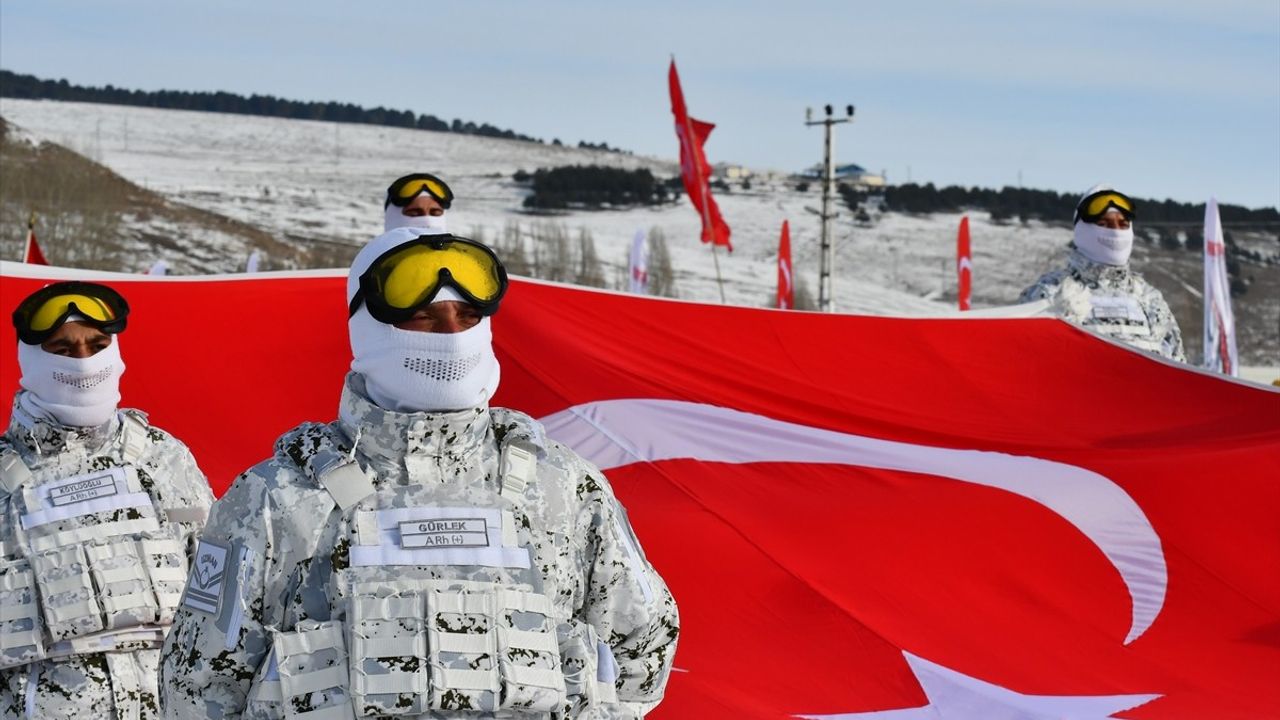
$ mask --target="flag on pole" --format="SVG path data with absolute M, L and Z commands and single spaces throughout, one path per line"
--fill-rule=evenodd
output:
M 1237 353 L 1233 314 L 1230 301 L 1229 284 L 1225 258 L 1225 247 L 1218 206 L 1215 199 L 1211 198 L 1207 204 L 1204 226 L 1204 324 L 1203 365 L 1208 369 L 1232 376 L 1238 376 Z
M 794 293 L 793 272 L 791 256 L 789 230 L 789 222 L 785 219 L 782 225 L 778 257 L 778 268 L 777 307 L 781 309 L 794 309 Z
M 687 194 L 702 218 L 702 242 L 725 246 L 731 253 L 730 229 L 724 220 L 710 190 L 711 169 L 704 152 L 703 145 L 715 125 L 692 118 L 688 115 L 676 67 L 673 58 L 669 71 L 669 86 L 676 131 L 680 144 L 680 155 L 683 181 Z
M 966 311 L 970 309 L 971 290 L 971 258 L 969 220 L 967 215 L 962 217 L 959 228 L 957 244 L 958 303 L 960 311 Z
M 26 241 L 23 258 L 24 263 L 40 265 L 50 265 L 38 244 L 34 230 L 35 217 L 33 213 L 29 219 L 28 226 L 28 234 Z
M 637 229 L 631 247 L 629 259 L 630 292 L 638 294 L 648 294 L 648 274 L 647 270 L 648 256 L 648 246 L 644 229 Z

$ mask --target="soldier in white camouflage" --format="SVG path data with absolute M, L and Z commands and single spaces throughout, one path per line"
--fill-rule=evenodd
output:
M 41 288 L 14 311 L 22 389 L 15 395 L 9 428 L 0 439 L 0 718 L 139 720 L 159 718 L 159 651 L 188 575 L 189 555 L 214 497 L 186 446 L 149 423 L 141 411 L 118 409 L 120 376 L 124 369 L 117 338 L 127 319 L 127 302 L 110 288 L 95 283 L 63 282 Z
M 488 324 L 506 286 L 506 273 L 488 248 L 461 238 L 402 227 L 374 239 L 356 258 L 347 280 L 353 360 L 334 423 L 301 425 L 278 439 L 273 456 L 242 474 L 214 507 L 162 663 L 163 710 L 169 718 L 637 718 L 663 698 L 679 631 L 675 600 L 644 554 L 605 476 L 574 453 L 544 436 L 541 425 L 524 414 L 487 405 L 500 379 Z
M 1048 299 L 1052 313 L 1072 323 L 1140 349 L 1180 362 L 1186 361 L 1180 330 L 1176 320 L 1161 293 L 1129 267 L 1129 258 L 1133 244 L 1134 203 L 1130 198 L 1106 185 L 1098 185 L 1088 191 L 1078 204 L 1074 218 L 1074 234 L 1065 268 L 1046 273 L 1033 285 L 1022 292 L 1020 302 Z

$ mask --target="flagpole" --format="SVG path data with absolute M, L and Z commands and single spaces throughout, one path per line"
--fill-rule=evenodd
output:
M 720 296 L 722 304 L 727 304 L 716 249 L 715 229 L 711 222 L 709 214 L 709 204 L 707 200 L 707 183 L 702 174 L 702 166 L 696 154 L 692 152 L 696 139 L 693 134 L 690 117 L 686 105 L 685 119 L 685 130 L 695 171 L 698 181 L 699 190 L 702 198 L 701 211 L 704 230 L 709 229 L 711 236 L 710 243 Z
M 719 291 L 722 304 L 727 304 L 725 296 L 722 277 L 718 261 L 718 254 L 716 251 L 716 243 L 712 240 L 711 247 Z
M 23 245 L 23 249 L 21 261 L 24 263 L 29 263 L 29 256 L 31 252 L 31 238 L 33 234 L 36 217 L 36 213 L 33 209 L 30 213 L 28 223 L 28 235 Z

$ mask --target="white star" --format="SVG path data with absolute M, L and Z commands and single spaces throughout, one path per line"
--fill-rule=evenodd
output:
M 929 700 L 929 705 L 915 708 L 829 715 L 797 715 L 810 720 L 1103 720 L 1118 712 L 1139 706 L 1161 696 L 1157 694 L 1094 696 L 1025 695 L 963 674 L 903 651 L 904 656 Z

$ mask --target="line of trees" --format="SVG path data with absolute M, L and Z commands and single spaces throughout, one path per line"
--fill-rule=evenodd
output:
M 990 212 L 994 220 L 1037 220 L 1068 224 L 1078 199 L 1076 195 L 1007 186 L 999 190 L 975 187 L 949 186 L 938 188 L 932 183 L 923 184 L 908 183 L 884 188 L 883 194 L 884 207 L 888 210 L 913 213 L 950 212 L 977 209 Z M 1139 223 L 1185 223 L 1191 225 L 1204 222 L 1205 204 L 1182 203 L 1167 199 L 1162 201 L 1134 197 Z M 1219 208 L 1223 222 L 1280 223 L 1280 212 L 1275 208 L 1250 209 L 1239 205 L 1221 204 Z M 849 208 L 856 210 L 866 202 L 869 193 L 842 184 L 839 190 Z
M 104 87 L 89 87 L 72 84 L 65 80 L 43 80 L 31 75 L 20 75 L 7 70 L 0 70 L 0 96 L 30 99 L 45 99 L 266 116 L 348 123 L 369 124 L 502 138 L 542 143 L 540 139 L 488 124 L 455 119 L 449 122 L 430 114 L 417 115 L 411 111 L 387 109 L 381 106 L 369 109 L 351 103 L 295 101 L 268 95 L 245 96 L 229 92 L 145 91 L 117 88 L 109 84 Z
M 674 199 L 666 183 L 658 181 L 650 170 L 644 168 L 632 170 L 593 165 L 583 166 L 576 165 L 539 169 L 531 175 L 524 171 L 519 171 L 512 177 L 518 182 L 529 182 L 533 193 L 524 199 L 524 207 L 534 209 L 565 209 L 571 207 L 598 208 L 605 205 L 613 206 L 658 205 Z

